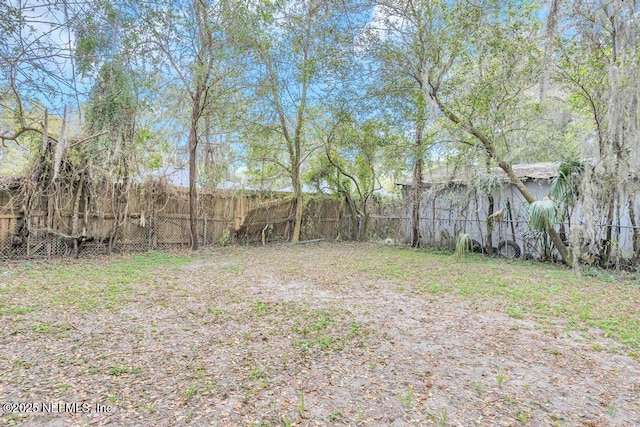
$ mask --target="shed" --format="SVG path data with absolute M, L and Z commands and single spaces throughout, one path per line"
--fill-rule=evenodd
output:
M 472 168 L 460 170 L 441 168 L 426 172 L 422 184 L 422 194 L 420 210 L 420 245 L 441 248 L 454 248 L 456 238 L 462 233 L 469 233 L 479 247 L 501 249 L 510 256 L 521 255 L 532 258 L 548 258 L 554 256 L 554 249 L 546 234 L 531 229 L 528 225 L 529 205 L 516 187 L 510 181 L 502 169 L 495 167 L 488 173 L 479 173 Z M 512 165 L 515 173 L 539 201 L 548 196 L 554 179 L 558 176 L 559 162 Z M 615 243 L 617 254 L 626 258 L 633 257 L 633 230 L 629 216 L 622 211 L 617 223 L 619 229 L 618 238 Z M 403 188 L 406 210 L 403 230 L 406 238 L 411 240 L 412 182 L 397 183 Z M 491 213 L 502 212 L 492 217 L 493 228 L 488 225 Z M 565 224 L 560 228 L 561 236 L 569 225 Z M 489 193 L 493 196 L 493 210 L 490 205 Z

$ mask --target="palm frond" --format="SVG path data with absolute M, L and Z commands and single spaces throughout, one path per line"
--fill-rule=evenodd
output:
M 554 200 L 548 199 L 543 200 L 535 201 L 529 205 L 529 211 L 530 215 L 529 222 L 529 226 L 535 230 L 546 231 L 547 227 L 551 226 L 557 222 L 559 214 L 558 204 Z
M 569 160 L 561 163 L 559 167 L 558 175 L 554 179 L 551 185 L 550 193 L 550 197 L 559 202 L 570 205 L 574 205 L 578 197 L 580 183 L 585 167 L 584 162 L 577 160 Z
M 456 259 L 460 259 L 473 250 L 473 243 L 470 234 L 466 233 L 462 233 L 457 237 L 455 248 L 454 255 Z

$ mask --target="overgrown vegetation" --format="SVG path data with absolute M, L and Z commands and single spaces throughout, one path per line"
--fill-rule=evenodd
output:
M 0 157 L 3 170 L 15 172 L 22 164 L 20 214 L 24 219 L 12 237 L 17 244 L 29 233 L 40 231 L 70 239 L 85 238 L 86 215 L 107 216 L 97 204 L 111 205 L 109 252 L 117 246 L 124 228 L 143 211 L 130 205 L 133 182 L 142 177 L 188 166 L 190 244 L 198 249 L 197 184 L 288 190 L 295 196 L 291 241 L 300 239 L 304 193 L 310 186 L 343 197 L 352 209 L 352 238 L 365 239 L 369 216 L 367 203 L 378 190 L 392 191 L 394 181 L 410 179 L 411 246 L 420 246 L 422 183 L 427 171 L 470 169 L 489 203 L 485 218 L 495 214 L 490 172 L 498 167 L 536 213 L 542 205 L 513 169 L 516 162 L 563 161 L 552 196 L 559 218 L 534 217 L 565 265 L 584 263 L 607 267 L 636 262 L 640 255 L 638 163 L 640 158 L 640 130 L 637 108 L 640 91 L 638 2 L 619 0 L 576 1 L 492 0 L 439 2 L 431 1 L 352 0 L 344 1 L 299 0 L 256 2 L 191 0 L 146 2 L 57 0 L 41 4 L 29 1 L 0 5 L 0 28 L 6 36 L 0 51 Z M 616 253 L 624 227 L 633 229 L 631 260 L 618 260 Z M 64 207 L 73 210 L 71 221 L 59 221 Z M 491 253 L 494 245 L 489 239 L 481 244 Z

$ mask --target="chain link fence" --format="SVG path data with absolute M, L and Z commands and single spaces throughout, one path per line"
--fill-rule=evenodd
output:
M 23 222 L 22 217 L 5 215 L 5 220 L 9 220 L 0 241 L 0 260 L 37 259 L 46 259 L 56 257 L 80 257 L 111 253 L 134 252 L 180 248 L 187 248 L 191 246 L 191 238 L 189 217 L 184 215 L 174 215 L 158 216 L 141 224 L 137 218 L 128 218 L 122 228 L 122 232 L 118 238 L 84 236 L 76 238 L 44 228 L 29 227 L 29 231 L 25 237 L 19 237 L 17 230 Z M 233 220 L 224 218 L 214 219 L 204 217 L 197 220 L 198 239 L 201 246 L 208 246 L 228 243 L 233 238 Z
M 509 257 L 514 256 L 543 261 L 560 261 L 560 256 L 547 233 L 532 229 L 526 220 L 507 220 L 494 224 L 491 235 L 492 253 Z M 637 261 L 637 250 L 640 243 L 640 227 L 626 226 L 611 226 L 611 241 L 606 241 L 607 229 L 606 225 L 601 225 L 599 234 L 602 238 L 600 242 L 583 241 L 577 244 L 572 241 L 569 226 L 565 224 L 564 231 L 560 233 L 565 243 L 584 261 L 594 262 L 587 257 L 597 257 L 598 246 L 608 253 L 608 265 L 626 269 L 635 268 Z M 487 252 L 488 235 L 487 221 L 483 220 L 456 218 L 433 217 L 420 219 L 420 242 L 421 246 L 447 250 L 454 250 L 458 236 L 464 233 L 470 235 L 476 242 L 473 247 L 479 251 Z M 406 240 L 411 237 L 411 218 L 406 215 L 398 218 L 398 224 L 401 224 L 402 232 Z

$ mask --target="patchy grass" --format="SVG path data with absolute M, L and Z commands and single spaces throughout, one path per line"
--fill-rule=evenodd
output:
M 452 294 L 475 302 L 488 304 L 493 309 L 499 308 L 512 317 L 519 319 L 528 317 L 539 320 L 548 319 L 565 319 L 578 326 L 596 327 L 604 331 L 606 336 L 635 348 L 640 348 L 640 317 L 638 313 L 640 305 L 640 281 L 630 274 L 589 270 L 581 273 L 560 266 L 516 260 L 515 261 L 472 255 L 460 260 L 447 253 L 408 249 L 398 250 L 382 247 L 371 250 L 370 255 L 359 261 L 357 272 L 373 279 L 383 278 L 393 280 L 403 289 L 431 295 Z
M 43 264 L 36 265 L 28 264 L 28 268 L 24 267 L 11 278 L 13 292 L 38 302 L 38 306 L 21 307 L 17 306 L 4 308 L 0 305 L 0 314 L 24 314 L 49 307 L 90 311 L 104 308 L 115 310 L 121 308 L 124 303 L 140 296 L 140 286 L 163 282 L 163 274 L 191 261 L 192 257 L 153 252 L 144 254 L 114 257 L 113 259 L 96 257 L 92 259 L 51 265 Z
M 495 425 L 553 425 L 559 419 L 568 425 L 638 425 L 633 397 L 640 388 L 640 377 L 627 367 L 637 365 L 640 340 L 639 310 L 640 286 L 636 277 L 610 272 L 587 271 L 581 274 L 561 267 L 471 255 L 457 260 L 451 254 L 360 244 L 323 244 L 262 247 L 226 247 L 189 255 L 155 253 L 54 263 L 34 263 L 12 266 L 13 274 L 0 277 L 0 380 L 8 400 L 16 401 L 27 395 L 36 401 L 101 403 L 118 409 L 109 415 L 60 415 L 59 423 L 134 425 L 309 425 L 313 424 L 370 425 L 472 425 L 479 419 L 490 419 Z M 41 414 L 15 416 L 0 413 L 0 424 L 47 424 L 53 421 Z M 613 340 L 596 338 L 592 328 L 600 328 Z M 593 383 L 602 393 L 592 394 Z

